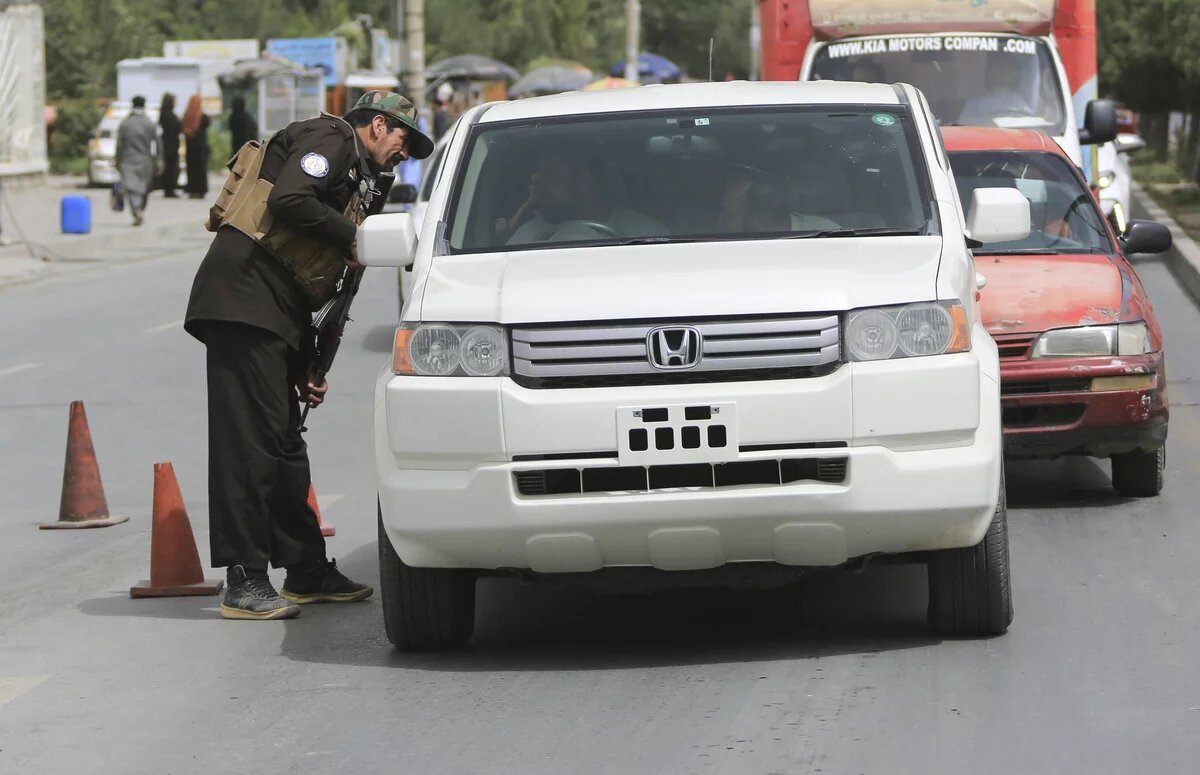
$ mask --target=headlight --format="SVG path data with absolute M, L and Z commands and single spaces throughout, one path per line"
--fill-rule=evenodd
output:
M 930 302 L 891 307 L 860 309 L 849 313 L 846 328 L 846 348 L 851 361 L 869 361 L 908 357 L 918 357 L 965 351 L 970 350 L 970 334 L 964 309 L 959 302 Z
M 1038 338 L 1031 355 L 1033 359 L 1099 356 L 1129 356 L 1150 353 L 1150 339 L 1148 329 L 1143 321 L 1113 325 L 1058 329 L 1046 332 Z
M 1097 184 L 1100 189 L 1104 189 L 1110 186 L 1115 180 L 1115 174 L 1111 172 L 1101 172 L 1097 179 Z
M 506 376 L 508 372 L 507 336 L 503 328 L 491 325 L 431 323 L 400 326 L 396 333 L 393 352 L 393 370 L 394 374 L 425 376 Z

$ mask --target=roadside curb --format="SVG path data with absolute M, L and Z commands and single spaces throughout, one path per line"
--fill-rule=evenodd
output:
M 1173 239 L 1172 247 L 1163 256 L 1171 273 L 1192 299 L 1193 303 L 1200 305 L 1200 247 L 1165 210 L 1154 201 L 1151 195 L 1135 182 L 1133 188 L 1132 215 L 1136 218 L 1147 218 L 1161 223 L 1171 231 Z
M 141 227 L 129 226 L 129 231 L 75 236 L 63 236 L 32 243 L 34 258 L 50 263 L 88 259 L 107 260 L 103 254 L 125 248 L 167 242 L 190 236 L 201 236 L 205 234 L 202 224 L 195 218 L 159 223 L 148 223 Z M 29 258 L 29 245 L 19 244 L 0 249 L 0 260 L 12 258 Z M 115 255 L 111 260 L 121 260 Z

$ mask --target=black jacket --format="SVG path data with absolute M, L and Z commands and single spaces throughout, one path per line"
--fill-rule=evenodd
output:
M 358 228 L 342 214 L 365 174 L 370 178 L 378 172 L 347 123 L 326 116 L 292 123 L 270 141 L 259 177 L 275 183 L 266 205 L 274 217 L 300 228 L 349 252 Z M 204 321 L 213 320 L 243 323 L 267 329 L 284 339 L 292 347 L 298 349 L 301 336 L 311 317 L 308 306 L 285 267 L 245 235 L 227 226 L 217 233 L 195 276 L 185 319 L 185 329 L 199 340 L 204 341 Z

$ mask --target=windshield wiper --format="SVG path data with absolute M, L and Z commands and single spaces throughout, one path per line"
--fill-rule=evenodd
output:
M 872 228 L 849 229 L 831 229 L 806 232 L 785 235 L 783 239 L 810 239 L 873 236 L 917 236 L 925 234 L 925 228 L 909 228 L 905 229 L 893 227 L 870 227 Z
M 670 244 L 693 243 L 699 241 L 697 238 L 688 238 L 664 236 L 654 236 L 652 237 L 646 237 L 634 238 L 623 241 L 610 243 L 606 243 L 626 246 L 631 245 L 658 244 Z
M 986 250 L 977 248 L 972 251 L 973 255 L 980 256 L 1011 255 L 1037 255 L 1060 254 L 1105 254 L 1107 251 L 1084 247 L 1045 247 L 1043 248 L 1023 248 Z

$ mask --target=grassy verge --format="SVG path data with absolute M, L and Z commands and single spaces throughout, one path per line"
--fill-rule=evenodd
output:
M 88 159 L 85 157 L 57 158 L 53 157 L 50 160 L 50 173 L 58 175 L 69 175 L 86 176 L 88 172 Z
M 1133 169 L 1134 177 L 1155 200 L 1162 207 L 1167 211 L 1194 240 L 1200 240 L 1200 186 L 1193 182 L 1184 180 L 1174 165 L 1167 163 L 1134 164 Z

